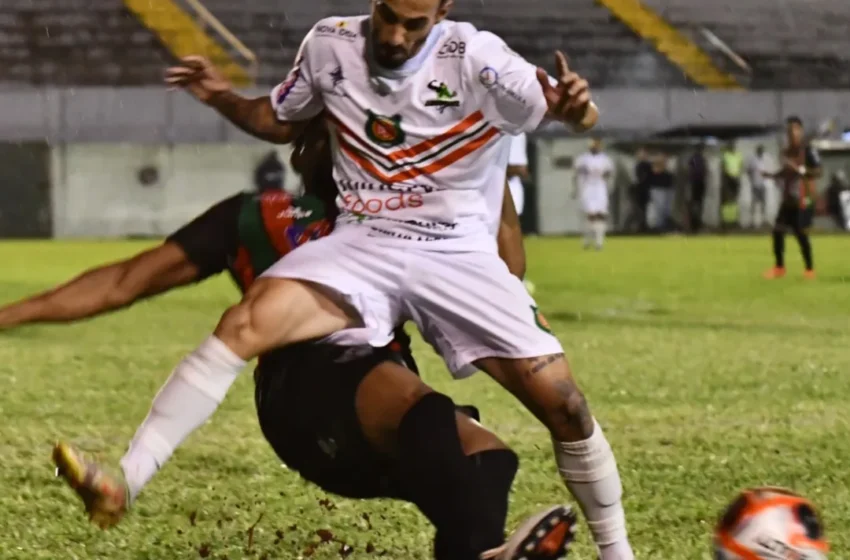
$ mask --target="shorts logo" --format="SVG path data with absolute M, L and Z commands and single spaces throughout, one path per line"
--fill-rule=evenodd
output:
M 492 87 L 498 83 L 498 74 L 494 68 L 488 66 L 481 70 L 479 74 L 479 80 L 481 84 L 488 88 Z
M 402 144 L 406 138 L 400 124 L 401 120 L 401 115 L 397 115 L 390 117 L 375 114 L 371 111 L 368 111 L 368 116 L 365 128 L 366 135 L 372 142 L 382 147 L 388 148 Z
M 544 316 L 539 310 L 536 306 L 530 306 L 533 313 L 536 325 L 542 330 L 548 334 L 552 334 L 551 328 L 548 322 Z

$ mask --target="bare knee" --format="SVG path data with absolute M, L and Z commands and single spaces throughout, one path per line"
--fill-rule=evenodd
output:
M 239 356 L 247 360 L 272 349 L 311 339 L 320 338 L 352 325 L 355 321 L 352 310 L 345 308 L 330 295 L 316 287 L 292 280 L 267 278 L 261 278 L 250 288 L 240 303 L 226 310 L 214 333 Z
M 214 333 L 224 343 L 239 356 L 246 360 L 250 360 L 260 353 L 257 349 L 260 337 L 252 322 L 251 303 L 243 301 L 229 308 L 222 316 Z
M 592 435 L 594 427 L 593 418 L 586 400 L 571 373 L 567 360 L 562 353 L 527 359 L 488 359 L 480 362 L 480 366 L 522 401 L 535 416 L 548 427 L 554 438 L 560 441 L 577 441 L 586 439 Z

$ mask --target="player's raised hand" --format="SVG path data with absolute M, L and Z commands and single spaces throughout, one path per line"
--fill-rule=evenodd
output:
M 206 103 L 217 94 L 232 90 L 232 85 L 210 61 L 203 57 L 193 55 L 182 58 L 179 65 L 167 69 L 165 73 L 165 81 L 169 86 L 187 90 L 201 102 Z
M 566 57 L 561 51 L 556 51 L 555 56 L 558 84 L 553 86 L 545 70 L 538 68 L 537 75 L 549 108 L 548 117 L 565 122 L 580 130 L 586 130 L 594 126 L 598 117 L 598 110 L 592 101 L 588 82 L 578 74 L 570 70 Z

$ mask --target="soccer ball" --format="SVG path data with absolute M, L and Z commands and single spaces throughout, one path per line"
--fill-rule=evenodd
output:
M 744 490 L 724 512 L 715 528 L 713 548 L 716 560 L 825 560 L 829 548 L 824 535 L 823 525 L 815 509 L 808 500 L 788 490 L 774 487 L 761 487 Z

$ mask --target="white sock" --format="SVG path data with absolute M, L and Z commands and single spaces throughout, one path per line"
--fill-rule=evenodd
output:
M 193 352 L 181 361 L 156 396 L 147 417 L 137 431 L 127 452 L 120 462 L 133 500 L 145 485 L 170 457 L 174 451 L 189 434 L 203 424 L 212 415 L 243 368 L 246 362 L 233 353 L 223 342 L 214 336 L 210 336 Z
M 588 220 L 585 226 L 586 228 L 584 234 L 583 243 L 584 247 L 589 247 L 593 243 L 594 237 L 594 222 L 589 220 Z
M 600 560 L 634 560 L 634 554 L 628 541 L 625 516 L 621 500 L 622 494 L 622 487 L 613 452 L 598 423 L 594 419 L 594 431 L 590 438 L 577 442 L 554 442 L 556 460 L 563 479 L 584 513 L 593 538 L 600 552 Z
M 593 231 L 594 235 L 595 243 L 598 248 L 602 248 L 604 241 L 607 227 L 606 220 L 595 220 L 592 224 Z

